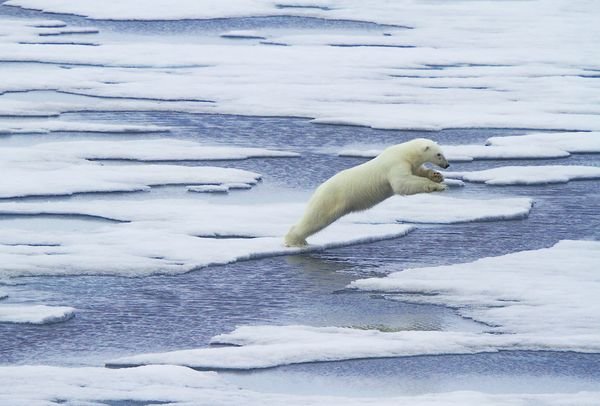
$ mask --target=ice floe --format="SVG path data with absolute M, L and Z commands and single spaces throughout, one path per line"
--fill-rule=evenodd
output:
M 226 346 L 214 346 L 195 349 L 135 355 L 107 361 L 107 366 L 116 367 L 127 367 L 145 365 L 178 365 L 207 370 L 241 370 L 267 368 L 298 363 L 335 361 L 355 359 L 450 354 L 468 354 L 506 350 L 545 350 L 597 352 L 600 348 L 597 335 L 558 337 L 546 336 L 457 332 L 453 331 L 412 331 L 386 332 L 338 327 L 316 327 L 297 325 L 290 326 L 242 326 L 230 333 L 217 336 L 210 341 L 214 344 L 230 344 Z
M 478 335 L 473 333 L 424 331 L 382 332 L 375 330 L 366 330 L 335 327 L 285 326 L 242 326 L 230 333 L 217 336 L 210 341 L 214 344 L 230 344 L 230 346 L 211 347 L 151 354 L 143 354 L 111 360 L 106 364 L 112 366 L 132 366 L 154 364 L 182 365 L 200 369 L 249 369 L 266 368 L 289 364 L 322 361 L 334 361 L 378 357 L 387 357 L 451 353 L 469 353 L 494 350 L 493 345 L 482 345 Z
M 0 164 L 3 176 L 0 180 L 0 198 L 9 198 L 31 196 L 46 196 L 69 195 L 77 193 L 104 192 L 128 192 L 149 190 L 151 186 L 162 185 L 179 185 L 202 184 L 244 183 L 250 185 L 255 184 L 260 178 L 259 174 L 239 169 L 201 166 L 153 165 L 148 164 L 140 165 L 103 165 L 99 163 L 81 160 L 75 161 L 66 159 L 62 161 L 54 160 L 33 162 L 29 161 L 16 164 L 16 160 L 9 160 Z
M 208 34 L 202 43 L 186 40 L 173 42 L 137 40 L 132 36 L 116 41 L 99 40 L 100 46 L 61 46 L 20 44 L 11 41 L 0 43 L 0 61 L 44 63 L 43 77 L 11 71 L 11 83 L 0 86 L 21 90 L 45 88 L 63 92 L 77 92 L 100 98 L 119 98 L 124 109 L 140 109 L 141 100 L 151 109 L 165 109 L 164 100 L 170 101 L 172 110 L 192 109 L 190 101 L 203 102 L 192 107 L 198 111 L 250 115 L 311 117 L 317 123 L 353 124 L 382 128 L 438 130 L 443 128 L 470 127 L 594 130 L 600 129 L 597 94 L 599 90 L 596 37 L 600 34 L 595 17 L 599 6 L 592 2 L 577 6 L 565 0 L 514 2 L 508 6 L 503 2 L 432 3 L 341 0 L 319 2 L 313 7 L 279 7 L 276 2 L 262 1 L 228 3 L 212 2 L 211 8 L 188 1 L 176 8 L 163 1 L 154 1 L 142 6 L 134 2 L 109 7 L 88 2 L 52 2 L 40 0 L 13 0 L 5 4 L 82 14 L 96 18 L 123 19 L 164 19 L 291 15 L 340 20 L 357 18 L 396 26 L 378 26 L 376 37 L 387 42 L 379 45 L 410 46 L 415 48 L 360 46 L 363 41 L 353 34 L 337 33 L 342 39 L 281 47 L 260 45 L 253 41 L 227 41 Z M 100 109 L 109 106 L 88 99 L 63 103 L 61 111 Z M 288 36 L 302 37 L 306 31 L 296 27 Z M 378 45 L 372 37 L 362 45 Z M 277 41 L 277 35 L 268 35 L 269 42 Z M 330 47 L 330 44 L 359 46 Z M 59 69 L 65 63 L 70 69 Z
M 101 160 L 105 159 L 120 160 L 151 161 L 215 160 L 238 160 L 252 158 L 281 157 L 296 157 L 300 155 L 293 152 L 271 150 L 262 148 L 204 145 L 197 142 L 163 138 L 162 139 L 132 140 L 89 140 L 56 142 L 36 144 L 25 148 L 29 151 L 35 150 L 44 153 L 57 153 L 83 159 Z M 0 149 L 0 155 L 2 155 L 2 149 Z
M 47 324 L 61 322 L 72 318 L 75 314 L 75 309 L 71 307 L 61 306 L 32 305 L 14 304 L 0 304 L 0 323 L 4 322 L 13 323 L 42 324 Z
M 443 196 L 421 194 L 408 197 L 395 197 L 387 200 L 380 204 L 374 210 L 353 214 L 347 217 L 355 221 L 373 222 L 383 222 L 398 221 L 410 223 L 424 223 L 447 224 L 476 221 L 491 221 L 523 218 L 528 215 L 533 205 L 533 200 L 528 198 L 476 199 L 461 199 Z
M 108 205 L 101 201 L 29 202 L 0 202 L 0 214 L 23 215 L 73 215 L 107 219 L 118 223 L 107 223 L 92 231 L 31 232 L 23 230 L 0 230 L 0 258 L 5 276 L 94 273 L 130 276 L 158 273 L 178 273 L 213 264 L 223 264 L 246 259 L 318 250 L 403 236 L 415 227 L 409 224 L 397 224 L 397 221 L 446 224 L 455 222 L 524 218 L 532 207 L 531 199 L 519 198 L 487 200 L 455 199 L 442 196 L 413 196 L 392 198 L 371 210 L 345 217 L 309 240 L 310 246 L 302 249 L 284 248 L 282 237 L 302 213 L 305 204 L 294 203 L 260 204 L 221 204 L 187 199 L 121 200 Z
M 563 165 L 546 165 L 544 166 L 509 166 L 477 171 L 443 172 L 446 177 L 453 178 L 458 178 L 470 182 L 475 182 L 484 183 L 490 185 L 534 185 L 556 183 L 565 183 L 573 180 L 600 179 L 600 167 L 591 166 Z
M 527 159 L 550 158 L 557 158 L 566 157 L 570 155 L 567 151 L 555 147 L 551 147 L 544 145 L 529 145 L 525 143 L 517 145 L 503 145 L 499 146 L 493 145 L 489 146 L 479 145 L 443 145 L 441 146 L 447 159 L 454 162 L 469 161 L 487 159 Z M 364 149 L 352 148 L 342 149 L 338 154 L 339 156 L 358 157 L 372 158 L 378 155 L 383 151 L 384 147 L 375 149 Z
M 134 125 L 120 124 L 100 123 L 80 122 L 57 120 L 46 120 L 24 121 L 14 120 L 6 121 L 0 124 L 0 134 L 23 134 L 62 132 L 77 132 L 110 133 L 145 133 L 168 132 L 170 128 L 151 125 Z
M 175 229 L 169 229 L 165 224 L 161 229 L 154 223 L 133 222 L 102 227 L 92 232 L 77 232 L 29 233 L 18 230 L 1 230 L 0 258 L 3 262 L 2 273 L 7 277 L 38 275 L 100 274 L 127 276 L 142 276 L 152 274 L 172 274 L 185 272 L 209 265 L 225 264 L 241 260 L 314 251 L 399 237 L 411 231 L 413 226 L 396 224 L 357 224 L 341 223 L 324 231 L 312 240 L 312 245 L 299 250 L 283 247 L 282 237 L 253 237 L 246 234 L 248 228 L 244 225 L 228 233 L 214 232 L 224 227 L 195 224 L 187 228 L 206 234 L 198 236 L 182 231 L 184 224 L 178 224 Z M 14 244 L 15 239 L 22 243 Z
M 0 403 L 15 406 L 57 405 L 61 404 L 94 405 L 110 403 L 159 404 L 165 403 L 183 406 L 232 406 L 236 405 L 255 406 L 285 405 L 296 406 L 318 405 L 381 406 L 408 404 L 416 406 L 446 405 L 453 406 L 478 406 L 482 405 L 497 406 L 510 404 L 548 406 L 561 406 L 567 404 L 576 404 L 580 406 L 595 406 L 600 398 L 599 392 L 536 394 L 494 394 L 470 391 L 462 391 L 430 394 L 387 397 L 355 397 L 304 395 L 291 395 L 247 390 L 227 382 L 225 378 L 213 372 L 196 371 L 186 367 L 164 365 L 121 369 L 111 369 L 95 367 L 84 367 L 74 368 L 50 366 L 10 366 L 0 367 Z
M 537 133 L 518 136 L 493 137 L 488 139 L 488 144 L 495 146 L 503 146 L 527 148 L 555 148 L 574 153 L 596 153 L 600 152 L 600 133 L 596 132 L 572 132 L 570 133 Z
M 62 31 L 70 31 L 64 22 L 57 20 L 20 19 L 14 19 L 2 18 L 0 26 L 0 43 L 17 43 L 25 41 L 39 41 L 41 40 L 40 36 L 59 33 Z
M 90 161 L 108 159 L 150 161 L 204 160 L 244 159 L 252 157 L 290 157 L 298 154 L 257 148 L 246 148 L 219 146 L 206 146 L 195 142 L 165 139 L 156 140 L 86 141 L 71 141 L 44 143 L 22 147 L 12 147 L 0 148 L 0 167 L 5 175 L 0 180 L 0 198 L 7 198 L 46 195 L 67 195 L 77 193 L 100 192 L 126 192 L 147 190 L 153 185 L 219 185 L 228 184 L 234 187 L 250 187 L 258 182 L 262 175 L 241 169 L 204 166 L 192 166 L 145 164 L 104 165 L 100 162 Z
M 373 278 L 354 281 L 350 286 L 358 289 L 387 292 L 401 292 L 399 299 L 423 303 L 432 303 L 456 307 L 462 315 L 488 324 L 496 332 L 511 333 L 526 340 L 554 340 L 558 343 L 571 344 L 573 349 L 586 350 L 600 344 L 600 335 L 597 326 L 600 321 L 600 308 L 596 298 L 600 283 L 598 276 L 598 265 L 600 261 L 600 241 L 578 241 L 564 240 L 549 248 L 519 252 L 502 256 L 485 258 L 470 263 L 428 268 L 416 268 L 393 273 L 384 278 Z
M 285 227 L 293 222 L 304 208 L 304 203 L 279 203 L 255 205 L 228 204 L 224 205 L 209 202 L 178 199 L 155 199 L 141 203 L 137 200 L 119 200 L 108 206 L 101 201 L 27 202 L 0 202 L 0 214 L 64 214 L 84 215 L 104 218 L 116 221 L 167 221 L 173 224 L 178 220 L 188 224 L 196 222 L 211 227 L 222 227 L 225 233 L 234 232 L 236 225 L 242 233 L 249 232 L 253 235 L 274 235 L 286 231 Z M 351 214 L 343 218 L 356 223 L 371 224 L 393 223 L 398 222 L 448 224 L 475 221 L 517 219 L 527 216 L 533 205 L 533 200 L 529 198 L 463 199 L 433 195 L 416 195 L 412 196 L 395 196 L 367 211 Z M 247 211 L 251 206 L 253 215 L 248 217 Z M 252 234 L 251 229 L 256 229 L 256 234 Z
M 504 350 L 542 350 L 598 352 L 600 348 L 600 334 L 597 328 L 600 312 L 596 298 L 599 282 L 597 274 L 600 257 L 600 241 L 561 241 L 551 248 L 519 252 L 497 257 L 484 258 L 471 263 L 425 268 L 416 268 L 393 273 L 385 278 L 372 278 L 354 281 L 349 287 L 370 291 L 385 292 L 388 298 L 405 301 L 450 306 L 457 309 L 462 316 L 471 318 L 488 326 L 481 332 L 443 331 L 409 331 L 389 332 L 336 327 L 284 326 L 241 326 L 232 332 L 214 337 L 211 343 L 233 345 L 229 347 L 211 347 L 162 353 L 136 355 L 109 361 L 110 365 L 176 364 L 206 369 L 247 369 L 272 367 L 285 364 L 362 358 L 486 352 Z

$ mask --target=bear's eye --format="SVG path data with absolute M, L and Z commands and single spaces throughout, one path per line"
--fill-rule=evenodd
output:
M 439 153 L 436 154 L 438 155 L 436 156 L 441 157 L 441 154 Z

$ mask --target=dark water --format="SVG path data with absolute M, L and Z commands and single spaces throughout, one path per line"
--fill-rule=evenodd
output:
M 344 290 L 349 281 L 412 267 L 456 263 L 517 251 L 551 246 L 561 239 L 599 239 L 598 203 L 600 199 L 600 181 L 575 181 L 562 185 L 494 187 L 472 184 L 446 192 L 455 197 L 492 198 L 522 196 L 535 198 L 535 206 L 528 219 L 440 226 L 424 226 L 402 238 L 303 255 L 262 259 L 201 269 L 184 275 L 132 278 L 83 276 L 22 278 L 17 286 L 1 286 L 11 296 L 2 302 L 30 302 L 77 307 L 77 316 L 67 322 L 40 326 L 0 323 L 0 364 L 102 365 L 106 360 L 123 355 L 205 346 L 211 336 L 233 330 L 237 325 L 280 324 L 332 325 L 399 330 L 482 330 L 486 327 L 459 317 L 451 309 L 435 306 L 407 304 L 383 300 L 381 296 Z M 484 143 L 487 138 L 500 135 L 518 135 L 528 132 L 522 129 L 456 129 L 437 132 L 385 131 L 359 127 L 315 125 L 305 119 L 231 116 L 198 114 L 105 112 L 64 114 L 66 119 L 172 126 L 173 130 L 169 135 L 95 135 L 71 133 L 1 137 L 2 143 L 23 145 L 41 141 L 90 138 L 130 139 L 166 136 L 217 144 L 285 149 L 302 153 L 300 158 L 212 162 L 208 164 L 246 169 L 264 174 L 264 181 L 251 191 L 237 191 L 226 197 L 191 195 L 182 187 L 156 187 L 150 193 L 78 195 L 56 199 L 140 199 L 171 197 L 241 202 L 305 199 L 310 190 L 337 171 L 365 161 L 357 158 L 342 158 L 329 153 L 349 144 L 395 144 L 417 137 L 429 137 L 443 144 Z M 492 392 L 538 392 L 600 390 L 600 359 L 598 354 L 539 352 L 502 352 L 490 354 L 375 359 L 289 366 L 248 373 L 228 373 L 226 378 L 240 385 L 259 390 L 356 395 L 423 393 L 450 390 L 478 390 Z M 210 35 L 231 29 L 296 29 L 385 30 L 376 24 L 287 17 L 165 22 L 136 22 L 90 21 L 78 16 L 50 15 L 0 5 L 0 15 L 42 18 L 59 18 L 71 25 L 95 25 L 103 33 L 179 35 Z M 0 225 L 50 229 L 93 229 L 99 222 L 71 217 L 10 217 L 0 217 Z M 580 154 L 565 159 L 502 161 L 479 161 L 453 164 L 451 170 L 478 169 L 507 165 L 568 164 L 600 165 L 600 155 Z M 185 165 L 203 165 L 207 162 L 186 162 Z

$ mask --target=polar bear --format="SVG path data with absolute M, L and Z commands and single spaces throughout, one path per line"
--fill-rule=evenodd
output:
M 428 139 L 420 138 L 389 147 L 374 159 L 360 165 L 339 172 L 318 187 L 309 201 L 303 216 L 297 224 L 291 227 L 285 238 L 285 246 L 307 246 L 306 238 L 316 233 L 348 213 L 365 210 L 396 194 L 405 195 L 446 190 L 446 186 L 440 183 L 445 179 L 439 172 L 423 167 L 423 163 L 431 163 L 443 168 L 448 168 L 449 164 L 438 144 Z

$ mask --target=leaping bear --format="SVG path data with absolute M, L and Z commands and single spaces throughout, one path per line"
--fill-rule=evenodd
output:
M 307 245 L 306 238 L 318 232 L 346 214 L 367 209 L 394 195 L 408 195 L 446 190 L 446 186 L 441 183 L 444 179 L 441 173 L 421 166 L 425 163 L 431 163 L 443 168 L 448 168 L 449 164 L 438 144 L 429 139 L 420 138 L 389 147 L 374 159 L 360 165 L 341 171 L 326 181 L 317 188 L 310 200 L 303 216 L 297 224 L 291 227 L 285 238 L 285 245 L 289 247 L 298 247 Z

